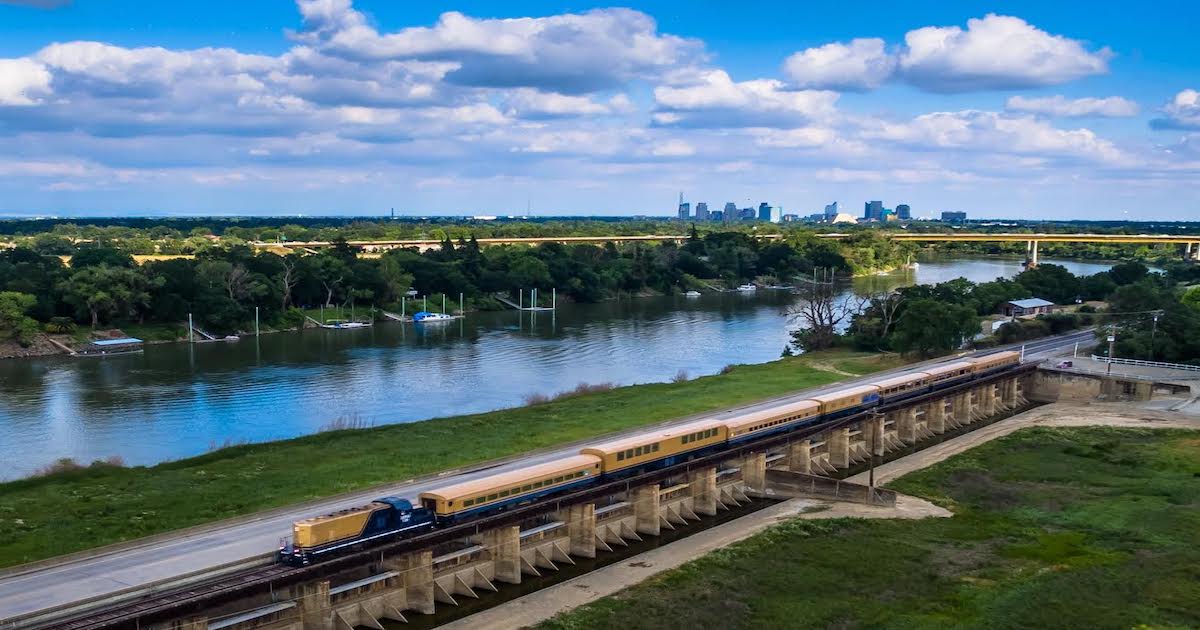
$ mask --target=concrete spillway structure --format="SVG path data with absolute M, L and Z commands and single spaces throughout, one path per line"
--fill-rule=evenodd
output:
M 310 579 L 248 588 L 236 596 L 193 601 L 172 618 L 158 611 L 153 618 L 138 618 L 138 628 L 182 630 L 350 630 L 356 627 L 382 628 L 382 620 L 406 622 L 409 616 L 427 614 L 527 578 L 553 572 L 580 559 L 591 558 L 669 530 L 680 529 L 758 498 L 811 497 L 878 504 L 895 503 L 894 493 L 828 477 L 888 453 L 918 447 L 923 442 L 1027 405 L 1024 390 L 1030 372 L 1024 370 L 924 396 L 794 436 L 785 436 L 766 445 L 701 459 L 697 465 L 573 504 L 559 505 L 517 523 L 507 523 L 403 554 L 377 551 L 356 566 L 317 573 Z

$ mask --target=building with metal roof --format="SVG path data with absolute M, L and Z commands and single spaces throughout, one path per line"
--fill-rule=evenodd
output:
M 1055 303 L 1039 298 L 1030 298 L 1028 299 L 1016 300 L 1008 301 L 1003 307 L 1002 311 L 1004 315 L 1011 317 L 1018 317 L 1034 315 L 1052 312 L 1055 306 Z

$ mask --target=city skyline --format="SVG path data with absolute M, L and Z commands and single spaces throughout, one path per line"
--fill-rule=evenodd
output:
M 1086 12 L 1064 5 L 919 2 L 901 7 L 802 7 L 766 2 L 735 8 L 646 1 L 621 10 L 592 4 L 443 2 L 411 7 L 378 1 L 320 0 L 152 4 L 0 0 L 0 7 L 0 153 L 0 215 L 266 214 L 429 215 L 494 214 L 667 215 L 680 189 L 714 215 L 731 198 L 739 211 L 770 198 L 787 213 L 808 217 L 838 198 L 853 215 L 858 200 L 896 199 L 920 219 L 960 210 L 978 218 L 1178 220 L 1193 218 L 1200 194 L 1200 84 L 1188 29 L 1200 12 L 1184 2 L 1133 13 L 1114 3 L 1089 4 Z

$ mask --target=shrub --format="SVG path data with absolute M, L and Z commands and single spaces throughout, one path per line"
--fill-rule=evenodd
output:
M 47 333 L 58 334 L 68 334 L 74 332 L 76 326 L 73 320 L 68 317 L 55 316 L 51 318 L 49 322 L 45 324 L 44 329 Z
M 687 370 L 680 369 L 674 376 L 671 381 L 672 383 L 680 383 L 689 381 L 689 376 Z
M 373 427 L 374 423 L 356 414 L 340 416 L 331 422 L 321 426 L 317 429 L 317 433 L 336 431 L 365 429 Z
M 525 405 L 530 406 L 548 403 L 551 401 L 551 397 L 545 394 L 539 393 L 532 393 L 524 396 L 523 398 Z
M 76 462 L 73 458 L 65 457 L 67 458 L 61 458 L 36 470 L 32 476 L 41 477 L 56 475 L 83 469 L 84 467 Z

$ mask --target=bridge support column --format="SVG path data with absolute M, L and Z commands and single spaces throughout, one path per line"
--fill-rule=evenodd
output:
M 431 614 L 435 613 L 434 584 L 432 564 L 432 550 L 425 550 L 399 556 L 394 558 L 386 559 L 383 564 L 385 569 L 396 571 L 400 574 L 399 578 L 404 587 L 405 603 L 404 609 L 417 611 L 423 614 Z
M 175 622 L 174 630 L 208 630 L 208 621 L 207 617 L 199 616 L 193 616 Z
M 759 452 L 748 455 L 743 461 L 741 467 L 742 475 L 747 491 L 752 491 L 758 493 L 764 493 L 766 484 L 766 452 Z M 714 477 L 714 494 L 715 492 L 715 475 Z
M 927 428 L 935 434 L 942 434 L 945 430 L 945 422 L 946 400 L 939 398 L 928 403 L 925 416 Z
M 632 500 L 634 505 L 635 521 L 635 528 L 637 533 L 658 536 L 661 528 L 659 511 L 660 503 L 659 484 L 653 484 L 637 488 L 633 491 Z
M 710 516 L 717 514 L 717 496 L 716 467 L 709 467 L 689 474 L 689 488 L 693 502 L 692 508 L 694 512 Z M 765 479 L 765 469 L 763 475 Z
M 992 417 L 996 412 L 998 393 L 996 383 L 986 384 L 982 389 L 982 413 L 984 417 Z
M 332 607 L 330 596 L 330 582 L 326 580 L 312 584 L 304 584 L 300 586 L 300 596 L 296 599 L 302 624 L 305 629 L 332 629 L 334 625 L 334 619 L 335 613 Z
M 500 527 L 487 531 L 477 538 L 477 542 L 486 547 L 494 566 L 494 580 L 512 584 L 521 584 L 520 529 L 518 525 Z
M 955 425 L 964 426 L 970 422 L 970 391 L 965 391 L 953 395 L 951 404 L 952 406 L 952 414 Z
M 811 474 L 812 470 L 811 453 L 811 440 L 806 439 L 795 441 L 789 444 L 788 467 L 790 471 Z
M 1038 266 L 1038 248 L 1039 242 L 1036 240 L 1029 240 L 1027 243 L 1026 268 L 1032 268 Z
M 586 558 L 594 558 L 596 554 L 596 530 L 595 505 L 590 503 L 573 505 L 564 510 L 559 511 L 555 517 L 559 520 L 564 521 L 567 525 L 571 555 Z
M 875 414 L 869 415 L 860 421 L 860 425 L 862 441 L 862 447 L 866 453 L 871 453 L 882 440 L 885 424 L 892 416 L 891 412 L 883 414 Z
M 847 468 L 849 464 L 849 427 L 842 427 L 831 429 L 828 434 L 827 445 L 829 456 L 829 463 L 836 468 Z
M 917 433 L 917 420 L 919 407 L 914 406 L 898 412 L 899 416 L 897 422 L 897 436 L 901 442 L 907 445 L 915 444 L 918 438 Z

